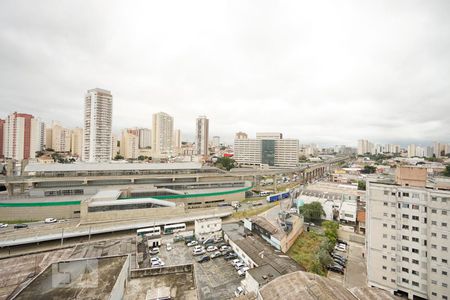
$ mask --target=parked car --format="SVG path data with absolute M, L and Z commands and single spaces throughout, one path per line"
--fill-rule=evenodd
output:
M 4 223 L 0 223 L 0 228 L 4 228 L 8 227 L 8 224 Z
M 333 264 L 335 265 L 328 266 L 328 270 L 332 271 L 337 273 L 344 274 L 344 268 L 341 266 L 337 264 Z
M 344 244 L 339 244 L 341 245 L 336 245 L 334 248 L 335 250 L 343 252 L 346 252 L 346 248 L 342 245 Z
M 244 263 L 240 261 L 241 262 L 236 263 L 234 266 L 236 270 L 238 270 L 246 266 L 245 265 Z
M 56 223 L 57 221 L 57 219 L 55 218 L 46 218 L 44 221 L 44 223 L 48 224 L 51 223 Z
M 193 255 L 195 256 L 204 254 L 207 252 L 203 249 L 194 249 L 193 251 Z
M 198 263 L 201 263 L 206 262 L 210 260 L 210 257 L 206 255 L 207 256 L 204 256 L 198 260 Z
M 261 202 L 255 202 L 257 203 L 253 203 L 252 206 L 261 206 L 264 204 Z
M 334 259 L 332 260 L 336 263 L 334 264 L 337 264 L 343 267 L 343 268 L 347 267 L 346 266 L 345 267 L 346 263 L 338 259 Z
M 207 253 L 208 252 L 213 252 L 219 249 L 215 246 L 213 245 L 209 246 L 206 248 Z
M 239 295 L 243 295 L 245 294 L 244 289 L 240 286 L 238 286 L 235 291 L 235 293 L 234 291 L 236 297 L 241 296 Z
M 213 259 L 224 255 L 219 251 L 214 252 L 213 255 L 212 253 L 210 257 L 212 258 L 210 259 Z
M 231 263 L 233 266 L 240 262 L 240 259 L 233 259 L 231 262 Z
M 220 247 L 221 252 L 222 251 L 229 250 L 231 249 L 231 247 L 227 245 L 224 245 Z
M 28 225 L 26 224 L 15 224 L 14 227 L 14 229 L 28 228 Z
M 198 245 L 196 246 L 194 246 L 193 250 L 205 250 L 204 246 Z
M 189 242 L 188 241 L 187 246 L 190 247 L 198 245 L 198 242 L 195 240 Z
M 348 243 L 346 241 L 339 239 L 336 241 L 341 244 L 346 244 L 344 245 L 348 246 Z
M 224 257 L 225 261 L 226 260 L 236 259 L 237 258 L 237 254 L 233 253 L 232 254 L 226 255 Z
M 241 278 L 241 276 L 245 276 L 245 273 L 250 269 L 247 267 L 243 267 L 238 270 L 238 274 Z
M 152 257 L 150 260 L 151 263 L 158 262 L 159 262 L 162 260 L 158 257 Z
M 154 255 L 159 254 L 160 251 L 159 248 L 155 247 L 153 248 L 149 251 L 150 255 Z
M 162 261 L 156 261 L 155 263 L 154 261 L 151 265 L 152 268 L 159 268 L 164 266 L 166 264 Z
M 166 245 L 166 249 L 167 251 L 171 251 L 173 249 L 170 243 L 169 243 L 167 244 Z
M 224 241 L 222 237 L 221 237 L 214 239 L 215 244 L 216 243 L 219 243 Z

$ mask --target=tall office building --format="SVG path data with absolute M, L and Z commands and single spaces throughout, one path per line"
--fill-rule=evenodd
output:
M 71 136 L 70 151 L 72 154 L 73 155 L 80 157 L 81 157 L 82 153 L 83 133 L 83 129 L 78 127 L 71 130 Z
M 120 152 L 122 156 L 126 159 L 137 159 L 139 155 L 139 130 L 137 129 L 124 129 L 122 132 L 122 136 L 120 146 Z
M 206 156 L 208 155 L 208 147 L 209 125 L 209 118 L 208 120 L 206 116 L 199 116 L 196 120 L 196 153 L 197 155 Z
M 234 158 L 239 164 L 246 165 L 264 165 L 282 167 L 294 167 L 298 165 L 299 157 L 299 141 L 296 139 L 283 139 L 281 133 L 256 133 L 257 139 L 242 138 L 245 137 L 242 133 L 238 133 L 234 142 Z
M 110 91 L 97 88 L 87 91 L 85 98 L 84 123 L 83 140 L 83 160 L 90 162 L 102 162 L 109 161 L 111 157 L 112 129 L 112 104 L 113 98 Z
M 447 299 L 450 294 L 449 266 L 450 254 L 450 191 L 436 188 L 433 184 L 427 181 L 427 172 L 426 168 L 408 167 L 401 167 L 397 169 L 395 183 L 367 182 L 367 215 L 366 219 L 367 229 L 366 235 L 367 251 L 367 272 L 369 285 L 393 292 L 400 292 L 407 295 L 409 299 Z
M 144 148 L 151 147 L 151 129 L 145 128 L 140 128 L 139 131 L 139 148 L 143 149 Z
M 152 151 L 155 156 L 171 156 L 173 149 L 173 124 L 174 122 L 173 117 L 164 112 L 161 112 L 153 114 L 152 119 Z
M 34 158 L 37 150 L 38 151 L 42 150 L 43 146 L 45 132 L 44 131 L 45 125 L 38 119 L 29 114 L 19 113 L 16 112 L 8 115 L 3 125 L 3 149 L 4 157 L 14 159 L 19 161 L 25 159 Z

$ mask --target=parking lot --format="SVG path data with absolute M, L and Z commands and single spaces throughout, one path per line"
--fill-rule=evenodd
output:
M 157 256 L 165 263 L 165 266 L 178 265 L 194 263 L 195 278 L 201 299 L 228 299 L 234 297 L 234 292 L 244 277 L 239 277 L 237 272 L 231 264 L 231 261 L 226 261 L 223 257 L 219 257 L 206 262 L 200 263 L 196 262 L 203 256 L 212 254 L 214 252 L 208 252 L 202 255 L 194 256 L 192 252 L 193 247 L 187 247 L 183 241 L 175 243 L 172 243 L 172 239 L 167 236 L 162 242 L 163 244 L 160 248 L 160 252 Z M 173 250 L 167 251 L 166 245 L 169 241 Z

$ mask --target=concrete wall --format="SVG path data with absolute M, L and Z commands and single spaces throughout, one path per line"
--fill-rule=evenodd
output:
M 28 221 L 35 221 L 44 220 L 45 218 L 52 217 L 59 219 L 77 218 L 81 215 L 74 212 L 80 211 L 80 205 L 68 205 L 66 206 L 38 206 L 16 207 L 0 207 L 0 221 L 15 221 L 19 220 Z
M 81 204 L 81 223 L 86 224 L 86 223 L 109 222 L 127 220 L 132 220 L 157 217 L 160 218 L 166 217 L 171 218 L 185 215 L 185 209 L 183 206 L 171 207 L 163 207 L 142 209 L 119 210 L 100 212 L 88 212 L 88 201 L 83 201 Z M 119 201 L 127 201 L 125 200 L 116 200 Z
M 192 264 L 188 264 L 186 265 L 180 265 L 167 267 L 157 268 L 147 268 L 131 270 L 130 277 L 131 279 L 136 278 L 140 278 L 144 277 L 162 275 L 167 274 L 184 273 L 189 272 L 193 273 L 194 271 L 194 265 Z
M 114 286 L 112 290 L 111 291 L 109 298 L 111 300 L 119 300 L 123 299 L 127 282 L 129 275 L 130 271 L 130 267 L 131 255 L 128 255 L 127 259 L 126 260 L 123 265 L 122 269 L 119 274 L 117 278 Z
M 285 254 L 295 242 L 298 237 L 303 231 L 303 223 L 304 225 L 303 217 L 297 217 L 299 218 L 294 218 L 293 227 L 289 234 L 284 237 L 281 242 L 281 249 Z

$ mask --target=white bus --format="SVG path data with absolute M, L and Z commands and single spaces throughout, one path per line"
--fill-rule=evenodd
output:
M 143 237 L 143 236 L 148 234 L 151 235 L 159 235 L 161 234 L 161 230 L 160 226 L 154 226 L 156 227 L 151 227 L 139 229 L 137 231 L 137 235 Z
M 184 223 L 179 223 L 177 224 L 165 225 L 164 228 L 163 233 L 166 234 L 170 234 L 186 230 L 186 224 Z

